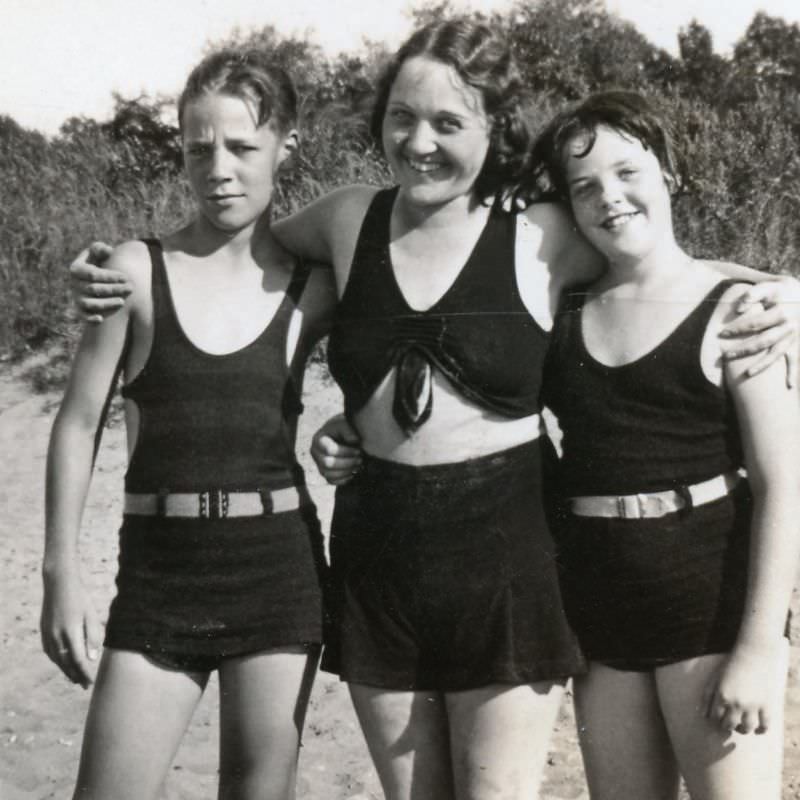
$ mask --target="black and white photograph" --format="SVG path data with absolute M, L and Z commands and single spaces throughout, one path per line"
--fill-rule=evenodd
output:
M 12 800 L 800 800 L 800 4 L 795 0 L 385 0 L 378 2 L 303 0 L 0 0 L 0 465 L 0 623 L 0 797 Z

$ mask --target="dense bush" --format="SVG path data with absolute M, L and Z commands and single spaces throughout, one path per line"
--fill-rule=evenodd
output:
M 540 127 L 555 109 L 587 92 L 610 86 L 637 88 L 656 95 L 684 135 L 692 172 L 689 190 L 676 207 L 680 239 L 694 254 L 728 258 L 757 266 L 800 272 L 800 28 L 759 12 L 729 58 L 715 54 L 709 32 L 697 23 L 688 24 L 679 37 L 679 57 L 673 57 L 648 43 L 632 26 L 608 13 L 600 0 L 529 0 L 490 20 L 504 29 L 521 63 L 529 93 L 529 115 L 534 127 Z M 145 98 L 116 100 L 115 114 L 109 123 L 82 118 L 69 120 L 52 140 L 21 128 L 12 118 L 0 116 L 0 173 L 6 190 L 0 216 L 0 355 L 18 354 L 71 331 L 73 321 L 68 300 L 66 265 L 85 244 L 98 237 L 110 241 L 172 230 L 187 216 L 192 205 L 180 173 L 180 150 L 177 132 L 164 115 L 164 102 Z M 379 44 L 367 43 L 358 54 L 329 58 L 311 41 L 280 37 L 271 26 L 253 33 L 239 33 L 213 46 L 244 44 L 266 47 L 294 75 L 303 100 L 301 110 L 302 148 L 280 182 L 275 203 L 278 215 L 293 210 L 334 186 L 352 182 L 386 183 L 390 177 L 370 143 L 366 123 L 372 86 L 385 52 Z M 453 13 L 446 3 L 413 12 L 419 23 Z

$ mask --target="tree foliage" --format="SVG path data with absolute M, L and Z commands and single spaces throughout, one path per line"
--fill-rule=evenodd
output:
M 528 114 L 537 129 L 557 109 L 591 91 L 612 87 L 636 88 L 655 97 L 679 128 L 692 171 L 689 192 L 675 208 L 680 237 L 695 254 L 730 258 L 760 266 L 800 270 L 800 48 L 800 27 L 758 12 L 729 56 L 716 53 L 710 32 L 696 21 L 688 21 L 679 36 L 677 57 L 652 45 L 630 24 L 608 12 L 602 0 L 521 0 L 507 11 L 483 17 L 502 30 L 518 58 L 528 93 Z M 0 212 L 0 353 L 38 343 L 63 330 L 69 319 L 65 264 L 94 237 L 112 241 L 173 229 L 190 211 L 192 203 L 180 172 L 180 140 L 169 109 L 174 99 L 116 96 L 112 118 L 103 122 L 83 117 L 68 119 L 52 140 L 19 126 L 12 118 L 0 115 L 0 173 L 7 191 Z M 281 36 L 271 25 L 255 31 L 238 32 L 208 47 L 253 46 L 265 49 L 294 77 L 301 99 L 300 115 L 301 149 L 278 183 L 276 213 L 291 211 L 333 187 L 352 182 L 384 184 L 391 178 L 370 139 L 367 123 L 373 86 L 387 50 L 379 43 L 365 42 L 359 52 L 330 57 L 308 38 Z M 416 25 L 455 15 L 453 7 L 446 1 L 410 9 Z

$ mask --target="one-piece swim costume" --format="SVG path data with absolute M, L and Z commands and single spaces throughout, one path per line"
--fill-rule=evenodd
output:
M 337 490 L 331 534 L 331 626 L 322 666 L 351 682 L 398 690 L 460 691 L 497 683 L 516 684 L 565 679 L 583 669 L 583 660 L 564 613 L 556 571 L 554 548 L 543 510 L 542 483 L 553 451 L 546 438 L 462 462 L 415 467 L 365 455 L 357 477 Z M 442 372 L 464 395 L 483 407 L 512 419 L 538 412 L 540 377 L 548 339 L 521 301 L 516 281 L 514 217 L 495 207 L 469 260 L 449 290 L 429 312 L 410 310 L 395 282 L 389 258 L 389 222 L 396 191 L 378 192 L 364 219 L 349 278 L 329 346 L 329 361 L 351 415 L 363 405 L 389 370 L 402 368 L 403 355 L 414 351 Z
M 107 646 L 140 651 L 164 662 L 206 670 L 218 665 L 220 659 L 282 646 L 320 643 L 322 619 L 320 577 L 323 566 L 321 535 L 314 507 L 309 500 L 298 510 L 255 517 L 204 519 L 125 515 L 121 531 L 117 594 L 112 603 L 106 634 Z M 302 407 L 286 363 L 286 345 L 289 323 L 310 271 L 299 265 L 275 315 L 253 342 L 230 354 L 211 355 L 196 347 L 185 334 L 175 313 L 160 242 L 147 242 L 152 262 L 153 343 L 144 368 L 123 390 L 123 395 L 136 403 L 140 419 L 138 440 L 125 478 L 125 491 L 134 493 L 273 490 L 296 486 L 307 499 L 302 471 L 294 455 L 295 426 Z
M 624 670 L 643 670 L 710 653 L 726 652 L 733 647 L 743 612 L 747 579 L 752 499 L 745 480 L 730 494 L 710 503 L 657 518 L 633 519 L 583 517 L 564 512 L 563 523 L 555 527 L 566 607 L 587 658 Z M 702 341 L 719 299 L 734 281 L 720 281 L 663 342 L 634 362 L 616 367 L 603 366 L 587 351 L 582 334 L 582 311 L 586 290 L 576 290 L 567 297 L 554 327 L 545 376 L 545 403 L 554 410 L 564 433 L 560 480 L 564 495 L 623 495 L 675 489 L 740 469 L 742 452 L 734 410 L 728 393 L 705 377 L 700 358 Z

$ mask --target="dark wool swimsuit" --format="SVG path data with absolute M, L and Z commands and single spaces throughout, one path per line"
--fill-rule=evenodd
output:
M 517 684 L 562 679 L 583 669 L 582 658 L 563 611 L 551 537 L 544 514 L 541 489 L 545 465 L 554 457 L 548 441 L 536 440 L 511 449 L 458 463 L 416 467 L 367 456 L 353 481 L 338 489 L 331 534 L 331 628 L 322 666 L 349 681 L 388 689 L 457 691 L 499 683 Z M 389 254 L 391 212 L 397 189 L 377 193 L 364 219 L 347 284 L 330 339 L 328 355 L 331 371 L 343 390 L 349 416 L 361 409 L 390 370 L 396 370 L 395 419 L 410 432 L 424 423 L 436 398 L 421 391 L 420 371 L 438 369 L 467 398 L 487 410 L 509 418 L 523 418 L 539 411 L 539 386 L 548 337 L 531 316 L 519 295 L 514 267 L 516 217 L 495 208 L 464 268 L 446 293 L 429 311 L 417 312 L 406 303 L 394 277 Z
M 652 519 L 587 518 L 564 512 L 556 533 L 566 606 L 587 658 L 624 670 L 646 670 L 700 655 L 730 651 L 736 639 L 746 593 L 752 500 L 745 480 L 732 493 L 713 502 Z M 545 376 L 545 403 L 555 411 L 564 434 L 559 484 L 565 496 L 630 494 L 675 489 L 740 469 L 743 462 L 736 417 L 730 395 L 707 379 L 700 362 L 701 345 L 710 319 L 720 298 L 734 281 L 719 282 L 662 343 L 634 362 L 616 367 L 604 366 L 590 355 L 584 343 L 581 322 L 585 291 L 576 291 L 567 297 L 554 327 Z
M 300 509 L 267 516 L 205 519 L 126 515 L 121 529 L 117 595 L 111 605 L 105 643 L 109 647 L 140 651 L 167 665 L 205 671 L 215 668 L 223 658 L 284 646 L 321 642 L 321 532 L 311 503 Z M 302 407 L 286 363 L 286 342 L 290 319 L 308 278 L 308 268 L 299 266 L 274 317 L 254 341 L 231 354 L 212 355 L 196 347 L 183 332 L 174 309 L 160 243 L 150 240 L 154 329 L 151 351 L 143 369 L 123 390 L 123 396 L 136 403 L 140 419 L 138 440 L 125 478 L 126 493 L 276 490 L 305 484 L 294 453 L 297 419 Z

